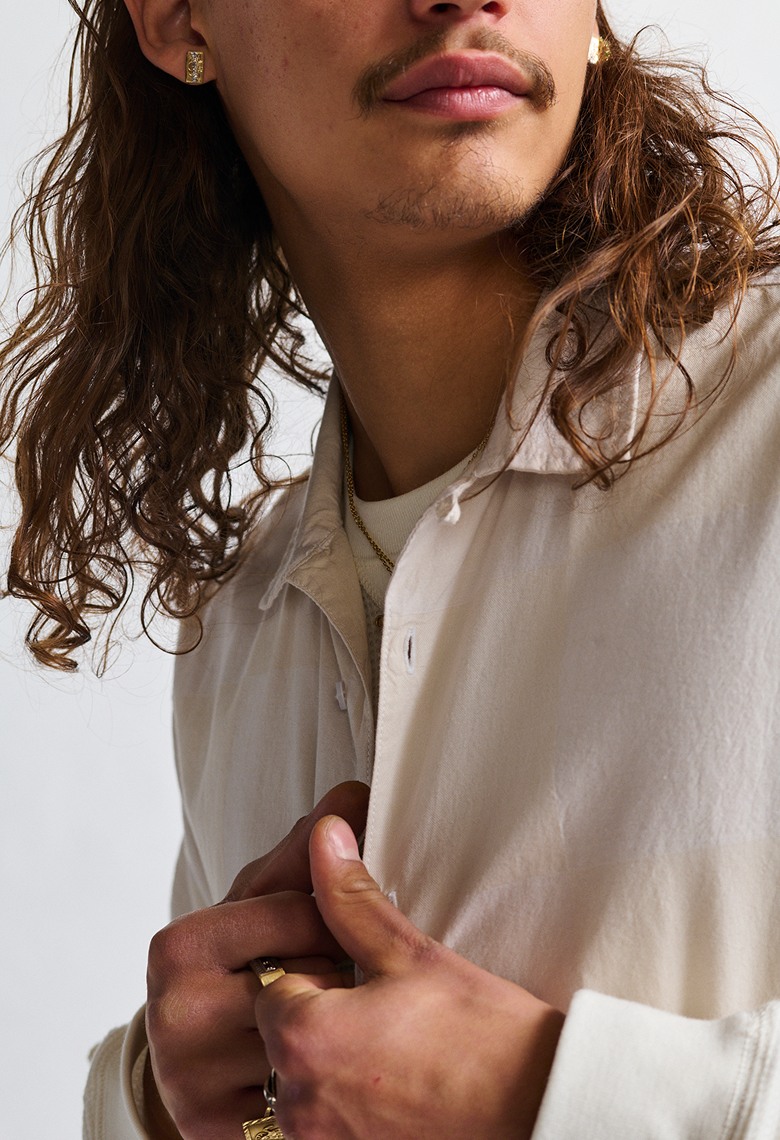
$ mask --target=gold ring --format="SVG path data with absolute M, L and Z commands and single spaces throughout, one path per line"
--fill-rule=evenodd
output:
M 244 1122 L 243 1127 L 245 1140 L 286 1140 L 270 1108 L 262 1119 Z
M 245 1140 L 284 1140 L 284 1136 L 270 1106 L 262 1118 L 244 1122 L 243 1127 Z M 263 957 L 251 959 L 248 964 L 264 988 L 286 974 L 278 958 Z
M 266 957 L 258 957 L 251 960 L 248 964 L 264 988 L 285 975 L 286 972 L 282 966 L 280 960 L 276 958 Z

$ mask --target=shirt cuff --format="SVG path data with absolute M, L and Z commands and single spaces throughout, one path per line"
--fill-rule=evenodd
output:
M 145 1030 L 145 1011 L 142 1007 L 128 1026 L 115 1030 L 93 1051 L 84 1100 L 84 1140 L 149 1140 L 143 1123 L 142 1068 L 148 1048 Z
M 773 1003 L 753 1013 L 741 1013 L 716 1021 L 695 1020 L 583 989 L 575 995 L 566 1020 L 532 1140 L 679 1140 L 775 1140 L 780 1134 L 780 1003 Z

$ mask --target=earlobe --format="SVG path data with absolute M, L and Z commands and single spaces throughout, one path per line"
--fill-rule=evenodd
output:
M 123 0 L 132 20 L 142 53 L 152 64 L 184 83 L 197 84 L 208 82 L 216 77 L 205 40 L 192 26 L 191 9 L 188 0 Z

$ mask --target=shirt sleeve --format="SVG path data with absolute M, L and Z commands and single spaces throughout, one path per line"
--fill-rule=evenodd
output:
M 780 1135 L 780 1002 L 774 1002 L 754 1012 L 740 1013 L 717 1021 L 694 1020 L 584 989 L 576 994 L 568 1013 L 532 1140 L 684 1140 L 776 1140 Z
M 83 1140 L 150 1140 L 144 1124 L 143 1076 L 149 1049 L 145 1030 L 145 1008 L 141 1008 L 128 1026 L 113 1030 L 91 1053 L 91 1065 L 84 1096 Z M 185 817 L 183 838 L 177 862 L 172 893 L 172 917 L 211 905 L 215 900 L 210 897 L 205 871 L 194 839 Z
M 92 1053 L 90 1071 L 84 1097 L 83 1140 L 149 1140 L 144 1125 L 143 1100 L 143 1074 L 148 1050 L 144 1021 L 144 1009 L 140 1009 L 128 1026 L 112 1031 Z
M 128 1026 L 113 1030 L 92 1052 L 90 1070 L 84 1096 L 83 1140 L 149 1140 L 144 1124 L 143 1076 L 148 1049 L 145 1027 L 145 1006 L 136 1015 Z M 173 894 L 173 914 L 179 914 L 207 905 L 197 891 L 184 845 L 179 858 Z

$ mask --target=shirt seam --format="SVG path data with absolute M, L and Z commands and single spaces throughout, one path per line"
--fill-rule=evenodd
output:
M 748 1135 L 750 1101 L 756 1101 L 763 1084 L 766 1067 L 763 1063 L 759 1066 L 761 1070 L 756 1079 L 756 1087 L 754 1097 L 749 1097 L 750 1076 L 757 1062 L 761 1060 L 761 1046 L 765 1035 L 764 1030 L 769 1011 L 764 1007 L 754 1016 L 757 1023 L 755 1037 L 746 1034 L 743 1043 L 737 1076 L 721 1134 L 721 1140 L 738 1140 Z

